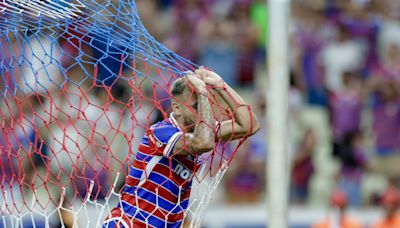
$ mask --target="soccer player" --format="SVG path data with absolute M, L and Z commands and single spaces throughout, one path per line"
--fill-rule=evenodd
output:
M 172 112 L 169 119 L 157 123 L 149 127 L 142 140 L 130 169 L 122 195 L 117 208 L 113 209 L 103 224 L 103 227 L 158 227 L 181 227 L 184 218 L 184 214 L 188 206 L 192 180 L 201 163 L 197 157 L 203 153 L 213 150 L 216 141 L 223 140 L 233 140 L 252 135 L 259 130 L 260 124 L 248 104 L 229 86 L 215 73 L 200 67 L 195 73 L 188 73 L 185 77 L 175 80 L 171 86 L 172 102 Z M 232 110 L 233 119 L 216 124 L 209 99 L 209 93 L 207 85 L 216 91 L 229 106 Z

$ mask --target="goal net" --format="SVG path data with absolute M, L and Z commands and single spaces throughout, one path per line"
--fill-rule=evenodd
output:
M 168 119 L 170 111 L 170 84 L 189 70 L 195 70 L 198 66 L 170 51 L 148 34 L 139 17 L 134 0 L 45 0 L 2 0 L 0 4 L 0 196 L 0 227 L 54 227 L 60 225 L 70 227 L 100 227 L 106 217 L 117 204 L 129 172 L 129 168 L 137 153 L 137 149 L 148 127 L 159 120 Z M 234 144 L 219 142 L 213 151 L 201 156 L 202 164 L 189 180 L 193 183 L 189 204 L 181 210 L 185 211 L 185 223 L 193 227 L 198 227 L 212 196 L 238 147 L 244 141 L 239 141 Z M 231 117 L 235 110 L 228 110 L 215 95 L 210 97 L 216 121 L 222 121 Z M 145 224 L 152 216 L 164 221 L 171 214 L 160 209 L 157 200 L 154 212 L 143 216 Z M 175 203 L 178 208 L 181 202 L 178 196 Z

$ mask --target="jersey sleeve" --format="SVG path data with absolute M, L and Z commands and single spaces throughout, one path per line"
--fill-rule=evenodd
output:
M 160 126 L 162 127 L 157 127 L 150 130 L 148 134 L 149 136 L 149 145 L 153 148 L 155 148 L 155 154 L 157 155 L 161 155 L 167 157 L 171 156 L 171 152 L 172 152 L 175 146 L 175 145 L 182 136 L 183 132 L 182 132 L 177 128 L 173 126 Z

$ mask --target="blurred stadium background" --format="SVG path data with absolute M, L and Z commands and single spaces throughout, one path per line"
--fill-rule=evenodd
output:
M 290 134 L 287 139 L 291 169 L 289 226 L 294 227 L 308 227 L 324 219 L 330 208 L 330 195 L 335 191 L 341 190 L 346 193 L 351 214 L 366 226 L 376 222 L 382 215 L 380 200 L 383 192 L 390 186 L 399 187 L 400 172 L 397 168 L 400 161 L 400 9 L 400 2 L 388 0 L 293 0 L 291 5 L 290 44 Z M 227 82 L 235 87 L 250 100 L 263 120 L 267 106 L 264 96 L 267 87 L 266 44 L 268 25 L 268 7 L 265 0 L 146 0 L 138 2 L 139 11 L 145 25 L 154 36 L 172 50 L 195 62 L 213 69 L 222 75 Z M 264 128 L 241 148 L 205 218 L 205 224 L 209 227 L 264 227 L 267 213 L 264 204 L 266 200 L 265 173 L 267 155 L 266 124 L 264 120 Z
M 384 212 L 381 206 L 382 195 L 388 187 L 398 188 L 400 184 L 400 1 L 386 0 L 292 0 L 290 32 L 290 86 L 289 97 L 290 133 L 287 139 L 290 164 L 290 202 L 289 227 L 309 227 L 325 218 L 331 207 L 331 194 L 340 190 L 346 194 L 350 214 L 366 227 L 381 219 Z M 268 107 L 265 98 L 267 83 L 267 71 L 266 58 L 268 51 L 266 44 L 268 27 L 268 7 L 265 0 L 137 0 L 138 10 L 144 24 L 151 34 L 171 50 L 196 63 L 209 67 L 218 73 L 253 105 L 264 127 L 242 146 L 219 188 L 205 216 L 204 226 L 212 228 L 227 227 L 265 227 L 268 215 L 266 205 L 266 167 L 268 158 L 265 113 Z M 111 60 L 108 68 L 113 69 Z

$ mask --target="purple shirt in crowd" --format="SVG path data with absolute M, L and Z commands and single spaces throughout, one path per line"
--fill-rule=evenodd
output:
M 378 62 L 377 47 L 377 36 L 380 25 L 380 21 L 376 18 L 359 19 L 348 17 L 342 17 L 340 22 L 343 23 L 348 30 L 353 38 L 363 42 L 367 50 L 366 67 L 370 67 L 374 65 Z
M 400 97 L 391 101 L 383 101 L 379 94 L 375 94 L 374 115 L 373 128 L 375 136 L 375 143 L 378 155 L 387 155 L 392 153 L 400 149 Z M 400 80 L 400 67 L 395 67 L 389 68 L 382 66 L 380 66 L 375 69 L 376 75 L 385 81 L 391 83 Z
M 332 118 L 332 127 L 335 140 L 340 140 L 348 133 L 358 131 L 360 127 L 361 111 L 361 99 L 358 93 L 350 91 L 337 91 L 332 94 L 330 98 L 330 102 Z
M 386 102 L 381 102 L 378 97 L 374 112 L 374 120 L 373 127 L 375 135 L 375 141 L 378 155 L 384 155 L 389 154 L 395 151 L 400 149 L 400 101 Z

